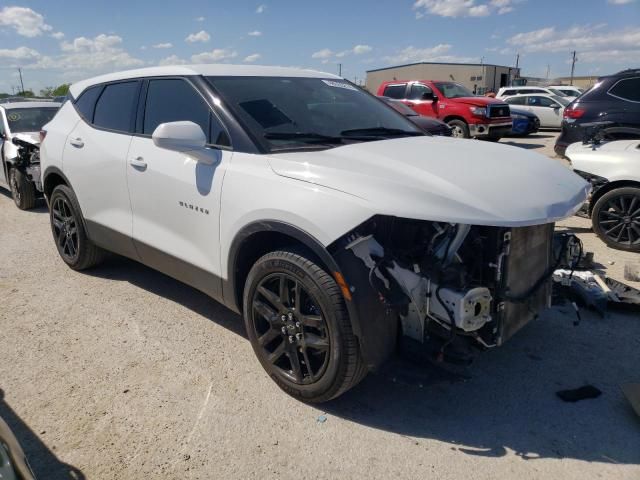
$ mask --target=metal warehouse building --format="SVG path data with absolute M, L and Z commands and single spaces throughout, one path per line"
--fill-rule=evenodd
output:
M 427 62 L 414 63 L 377 69 L 367 71 L 366 82 L 366 89 L 375 94 L 381 83 L 385 81 L 404 80 L 428 80 L 455 81 L 465 86 L 480 95 L 489 90 L 497 91 L 501 86 L 508 86 L 514 78 L 519 77 L 520 72 L 519 68 L 488 64 L 471 64 Z

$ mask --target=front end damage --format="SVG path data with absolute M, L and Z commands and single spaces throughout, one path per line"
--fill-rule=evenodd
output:
M 350 232 L 332 244 L 330 251 L 339 265 L 350 288 L 353 307 L 358 318 L 354 329 L 360 340 L 363 357 L 371 369 L 379 366 L 400 345 L 422 349 L 435 359 L 467 364 L 473 356 L 472 346 L 484 349 L 501 345 L 550 304 L 552 273 L 566 249 L 566 242 L 554 248 L 554 223 L 510 228 L 412 220 L 386 216 L 376 216 Z

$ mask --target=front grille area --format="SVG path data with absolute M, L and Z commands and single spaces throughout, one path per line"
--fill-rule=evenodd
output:
M 536 226 L 512 228 L 511 232 L 510 251 L 506 260 L 504 282 L 510 298 L 517 297 L 529 291 L 541 277 L 548 273 L 553 261 L 553 243 L 554 223 Z M 500 344 L 507 340 L 527 323 L 535 318 L 539 312 L 547 306 L 551 292 L 551 279 L 549 278 L 531 295 L 526 299 L 518 301 L 505 300 L 499 315 L 499 332 L 498 343 Z
M 495 105 L 489 105 L 488 110 L 489 118 L 493 118 L 510 117 L 510 108 L 508 104 L 499 104 Z

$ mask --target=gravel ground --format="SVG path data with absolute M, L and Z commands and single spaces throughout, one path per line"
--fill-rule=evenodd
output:
M 451 375 L 429 366 L 394 361 L 341 398 L 319 408 L 300 403 L 283 394 L 263 372 L 244 335 L 240 318 L 200 293 L 130 260 L 114 257 L 98 268 L 81 274 L 66 268 L 55 251 L 44 206 L 32 212 L 18 212 L 5 192 L 0 190 L 0 284 L 2 341 L 0 351 L 0 414 L 15 430 L 40 479 L 193 479 L 338 478 L 541 479 L 640 479 L 640 422 L 620 392 L 620 384 L 640 381 L 640 320 L 637 314 L 610 312 L 604 317 L 583 311 L 583 324 L 573 327 L 574 312 L 566 306 L 554 307 L 503 346 L 479 357 L 465 377 Z M 620 279 L 623 263 L 635 258 L 607 248 L 588 230 L 588 221 L 574 217 L 560 226 L 577 232 L 605 270 Z M 559 402 L 554 392 L 591 383 L 603 391 L 602 397 L 573 404 Z M 544 134 L 511 141 L 545 153 L 553 142 L 553 135 Z

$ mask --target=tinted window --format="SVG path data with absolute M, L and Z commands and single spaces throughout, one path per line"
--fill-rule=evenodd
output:
M 421 84 L 411 84 L 410 91 L 408 99 L 419 100 L 423 99 L 423 95 L 426 94 L 433 95 L 431 88 Z
M 75 103 L 76 108 L 80 113 L 89 123 L 93 123 L 93 115 L 96 101 L 102 90 L 103 86 L 97 86 L 88 89 L 83 92 Z
M 401 85 L 390 85 L 385 88 L 384 92 L 384 96 L 397 99 L 405 99 L 406 84 Z
M 132 119 L 138 96 L 138 88 L 139 82 L 126 82 L 107 85 L 96 104 L 93 124 L 99 127 L 124 132 L 131 132 L 133 124 Z
M 506 103 L 514 105 L 524 105 L 526 100 L 526 97 L 522 96 L 517 96 L 515 97 L 507 98 L 505 101 Z
M 527 97 L 527 101 L 528 105 L 533 106 L 548 107 L 555 106 L 558 104 L 549 98 L 541 96 L 531 96 Z
M 512 89 L 508 90 L 505 90 L 502 95 L 505 96 L 513 95 L 517 94 L 517 91 Z
M 616 83 L 609 91 L 610 94 L 616 96 L 620 98 L 637 102 L 640 102 L 640 76 L 635 78 L 630 78 L 621 80 Z
M 177 121 L 191 121 L 200 126 L 208 139 L 208 143 L 213 143 L 223 145 L 229 145 L 228 138 L 221 125 L 212 114 L 209 107 L 201 96 L 194 89 L 190 84 L 183 80 L 177 79 L 168 79 L 164 80 L 150 80 L 148 88 L 143 126 L 143 134 L 151 135 L 159 124 Z

